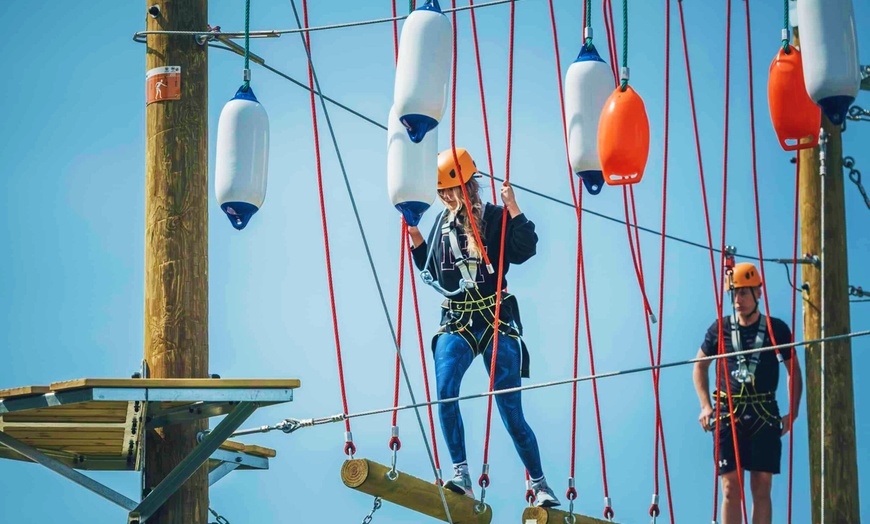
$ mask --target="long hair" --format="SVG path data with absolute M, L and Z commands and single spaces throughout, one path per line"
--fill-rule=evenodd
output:
M 458 186 L 450 189 L 454 197 L 461 203 L 455 214 L 451 213 L 448 215 L 448 219 L 456 218 L 458 223 L 466 233 L 468 252 L 469 256 L 480 259 L 482 257 L 483 247 L 478 245 L 471 226 L 463 194 L 462 188 Z M 479 196 L 480 188 L 479 184 L 475 178 L 470 178 L 465 185 L 472 211 L 471 215 L 478 230 L 482 237 L 483 233 L 483 204 Z

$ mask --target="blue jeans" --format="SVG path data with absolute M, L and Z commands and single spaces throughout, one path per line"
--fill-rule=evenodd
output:
M 461 380 L 475 356 L 468 344 L 460 335 L 447 333 L 437 337 L 434 355 L 438 399 L 459 397 Z M 496 403 L 503 422 L 511 437 L 519 456 L 532 478 L 536 479 L 543 476 L 540 455 L 536 437 L 524 418 L 520 391 L 495 396 Z M 521 385 L 520 370 L 521 346 L 518 340 L 500 333 L 494 383 L 494 390 L 513 388 Z M 439 411 L 442 430 L 454 465 L 466 461 L 463 423 L 458 402 L 440 404 Z M 489 375 L 493 345 L 490 341 L 483 353 L 484 364 Z M 480 328 L 470 331 L 480 342 L 484 329 Z

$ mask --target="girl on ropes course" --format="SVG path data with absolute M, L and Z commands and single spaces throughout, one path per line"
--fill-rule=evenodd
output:
M 507 274 L 510 263 L 521 264 L 536 254 L 537 239 L 534 224 L 520 211 L 512 187 L 506 182 L 500 190 L 504 207 L 481 202 L 478 183 L 474 177 L 478 171 L 470 154 L 464 149 L 456 148 L 457 167 L 452 149 L 438 155 L 438 195 L 445 208 L 434 225 L 427 242 L 417 227 L 408 227 L 413 246 L 414 262 L 423 273 L 421 277 L 447 297 L 442 306 L 441 326 L 432 341 L 439 400 L 459 396 L 462 378 L 476 356 L 482 353 L 486 370 L 490 373 L 496 322 L 495 315 L 498 271 Z M 496 396 L 497 405 L 503 421 L 531 478 L 536 506 L 551 507 L 561 504 L 544 478 L 537 440 L 523 415 L 520 391 Z M 522 377 L 528 377 L 528 352 L 521 338 L 522 328 L 516 297 L 503 291 L 498 326 L 498 342 L 494 376 L 494 390 L 519 387 Z M 463 425 L 458 402 L 440 404 L 440 421 L 454 467 L 455 476 L 445 483 L 445 487 L 459 494 L 474 497 L 467 461 Z M 504 267 L 498 268 L 502 218 L 505 208 L 509 214 L 504 235 Z M 486 257 L 497 266 L 480 267 Z M 471 234 L 475 228 L 480 234 Z
M 772 475 L 779 474 L 782 449 L 781 436 L 790 431 L 797 416 L 802 389 L 801 370 L 793 348 L 777 350 L 776 356 L 770 351 L 727 357 L 726 361 L 728 376 L 718 372 L 718 385 L 713 397 L 717 404 L 715 411 L 710 398 L 708 370 L 711 360 L 696 362 L 692 379 L 701 404 L 699 421 L 704 430 L 718 433 L 714 445 L 723 494 L 721 509 L 723 524 L 741 523 L 741 494 L 740 490 L 742 470 L 750 470 L 750 485 L 753 499 L 752 522 L 766 524 L 772 521 L 771 495 Z M 738 263 L 726 273 L 726 285 L 731 294 L 734 313 L 714 322 L 708 329 L 697 357 L 736 352 L 792 342 L 792 335 L 786 323 L 777 318 L 767 318 L 758 311 L 763 282 L 755 266 L 750 263 Z M 781 418 L 775 396 L 779 378 L 778 362 L 790 361 L 786 367 L 793 392 L 789 412 Z

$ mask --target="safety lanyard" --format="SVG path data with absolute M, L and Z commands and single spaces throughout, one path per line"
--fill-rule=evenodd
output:
M 738 364 L 738 370 L 732 371 L 732 375 L 739 383 L 750 383 L 754 384 L 756 368 L 760 360 L 760 353 L 753 353 L 748 356 L 743 354 L 737 356 Z M 739 331 L 739 324 L 735 312 L 731 318 L 732 327 L 731 334 L 733 351 L 738 352 L 743 351 L 743 346 Z M 765 325 L 765 318 L 763 314 L 759 314 L 758 329 L 752 349 L 759 349 L 763 346 L 766 333 L 766 330 L 761 327 Z

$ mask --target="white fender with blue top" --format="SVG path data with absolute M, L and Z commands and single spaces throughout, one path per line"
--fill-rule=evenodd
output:
M 798 19 L 805 85 L 809 95 L 822 109 L 831 122 L 836 125 L 842 124 L 848 110 L 858 93 L 861 79 L 858 57 L 856 31 L 853 8 L 851 0 L 798 0 L 797 5 Z
M 215 173 L 215 191 L 218 202 L 236 230 L 244 229 L 250 219 L 262 206 L 266 194 L 269 150 L 269 120 L 266 111 L 258 101 L 250 87 L 243 86 L 223 108 L 218 122 Z
M 442 12 L 437 0 L 430 0 L 410 14 L 403 26 L 400 40 L 394 91 L 394 107 L 411 140 L 416 143 L 420 143 L 426 134 L 438 125 L 444 112 L 452 58 L 452 27 L 446 16 Z
M 565 80 L 565 117 L 567 129 L 569 157 L 572 169 L 580 177 L 589 193 L 594 195 L 599 194 L 604 185 L 604 180 L 598 150 L 598 128 L 601 114 L 607 100 L 614 88 L 614 83 L 611 69 L 600 56 L 594 46 L 584 45 L 575 61 L 569 66 Z
M 388 121 L 387 148 L 387 184 L 389 196 L 392 203 L 402 214 L 409 226 L 417 226 L 423 214 L 434 202 L 437 190 L 438 162 L 437 132 L 427 133 L 420 143 L 414 143 L 408 135 L 395 108 L 391 108 Z

